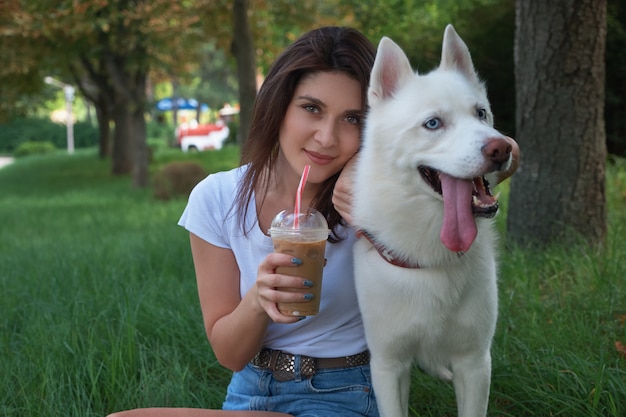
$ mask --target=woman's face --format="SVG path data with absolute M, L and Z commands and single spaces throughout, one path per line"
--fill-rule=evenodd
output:
M 347 162 L 359 149 L 362 117 L 361 87 L 358 81 L 341 72 L 318 72 L 303 77 L 297 86 L 279 131 L 280 155 L 278 168 L 283 170 L 280 174 L 288 175 L 294 174 L 299 178 L 305 165 L 312 165 L 307 182 L 315 184 L 321 183 L 341 170 Z

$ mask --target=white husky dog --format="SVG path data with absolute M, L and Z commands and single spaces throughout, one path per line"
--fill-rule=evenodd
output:
M 493 118 L 483 85 L 476 73 L 467 47 L 450 24 L 445 30 L 440 68 L 423 76 L 414 73 L 404 52 L 389 37 L 381 40 L 372 72 L 368 95 L 370 108 L 355 176 L 354 221 L 361 237 L 355 245 L 356 286 L 371 355 L 372 378 L 380 412 L 383 417 L 407 417 L 411 370 L 414 359 L 425 372 L 453 382 L 460 417 L 485 416 L 488 403 L 491 369 L 490 347 L 497 320 L 497 300 L 494 217 L 498 208 L 497 199 L 491 195 L 485 174 L 496 184 L 511 166 L 512 146 L 508 139 L 493 128 Z

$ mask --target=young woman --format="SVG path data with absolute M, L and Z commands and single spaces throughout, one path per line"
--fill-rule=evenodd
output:
M 366 93 L 376 48 L 359 32 L 350 28 L 324 27 L 307 33 L 290 45 L 274 62 L 257 96 L 250 133 L 242 150 L 241 166 L 233 170 L 210 175 L 195 187 L 179 223 L 189 231 L 200 300 L 206 332 L 215 356 L 222 365 L 234 371 L 223 406 L 223 410 L 254 410 L 279 412 L 298 417 L 357 416 L 378 416 L 370 380 L 369 359 L 354 286 L 352 251 L 355 235 L 336 209 L 345 204 L 340 195 L 335 197 L 337 208 L 333 205 L 333 189 L 343 168 L 359 149 L 366 104 Z M 285 254 L 273 253 L 272 241 L 267 233 L 274 216 L 283 209 L 292 207 L 304 165 L 310 165 L 310 173 L 302 197 L 302 206 L 315 208 L 324 214 L 331 230 L 327 244 L 320 311 L 316 316 L 296 317 L 283 315 L 278 311 L 277 302 L 309 302 L 311 296 L 306 289 L 312 284 L 303 278 L 277 274 L 276 267 L 300 265 L 300 260 Z M 121 413 L 127 416 L 151 415 L 236 416 L 236 412 L 197 410 L 148 409 Z M 280 290 L 295 287 L 299 292 Z

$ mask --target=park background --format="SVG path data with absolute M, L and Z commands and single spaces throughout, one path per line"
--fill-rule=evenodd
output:
M 520 5 L 512 0 L 418 1 L 205 1 L 171 2 L 72 1 L 42 2 L 5 1 L 0 4 L 0 118 L 0 154 L 16 156 L 16 162 L 0 170 L 0 416 L 101 416 L 115 410 L 151 406 L 220 407 L 229 376 L 212 355 L 201 323 L 187 233 L 175 225 L 191 184 L 208 173 L 237 166 L 241 135 L 220 151 L 185 154 L 174 146 L 174 112 L 158 112 L 155 103 L 169 96 L 194 97 L 211 108 L 199 120 L 213 121 L 223 104 L 242 105 L 241 121 L 245 122 L 245 103 L 251 100 L 240 91 L 242 33 L 254 40 L 253 71 L 246 79 L 259 80 L 277 53 L 306 29 L 329 23 L 359 27 L 376 43 L 383 34 L 397 41 L 407 52 L 415 68 L 423 72 L 437 65 L 443 29 L 450 21 L 470 47 L 475 65 L 487 85 L 498 128 L 519 140 L 523 156 L 542 145 L 518 133 L 514 47 Z M 500 316 L 493 351 L 494 361 L 490 416 L 624 416 L 626 319 L 625 273 L 626 249 L 623 239 L 626 222 L 625 103 L 625 8 L 619 1 L 598 2 L 593 7 L 605 6 L 605 79 L 602 141 L 608 151 L 599 204 L 606 207 L 605 236 L 567 235 L 521 247 L 511 243 L 507 219 L 510 182 L 501 185 L 503 207 L 497 220 L 501 235 Z M 452 386 L 427 378 L 416 369 L 411 394 L 411 416 L 455 416 Z M 75 154 L 66 152 L 66 127 L 49 119 L 52 112 L 64 108 L 63 92 L 44 82 L 46 75 L 75 86 Z M 144 82 L 127 88 L 135 96 L 121 98 L 108 78 L 112 74 L 133 75 Z M 558 1 L 549 4 L 575 14 L 586 2 Z M 523 196 L 534 205 L 543 205 L 538 189 Z M 244 26 L 234 18 L 242 6 L 248 19 Z M 560 20 L 547 13 L 535 18 Z M 135 175 L 145 160 L 144 176 Z M 137 117 L 146 122 L 143 128 L 134 124 Z M 118 73 L 110 62 L 123 62 Z

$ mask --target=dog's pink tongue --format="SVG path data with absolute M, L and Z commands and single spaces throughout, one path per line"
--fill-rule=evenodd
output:
M 441 173 L 440 178 L 444 203 L 444 217 L 440 237 L 443 244 L 450 250 L 456 252 L 467 251 L 471 246 L 477 234 L 477 230 L 471 206 L 472 199 L 473 183 L 472 181 L 455 178 Z

